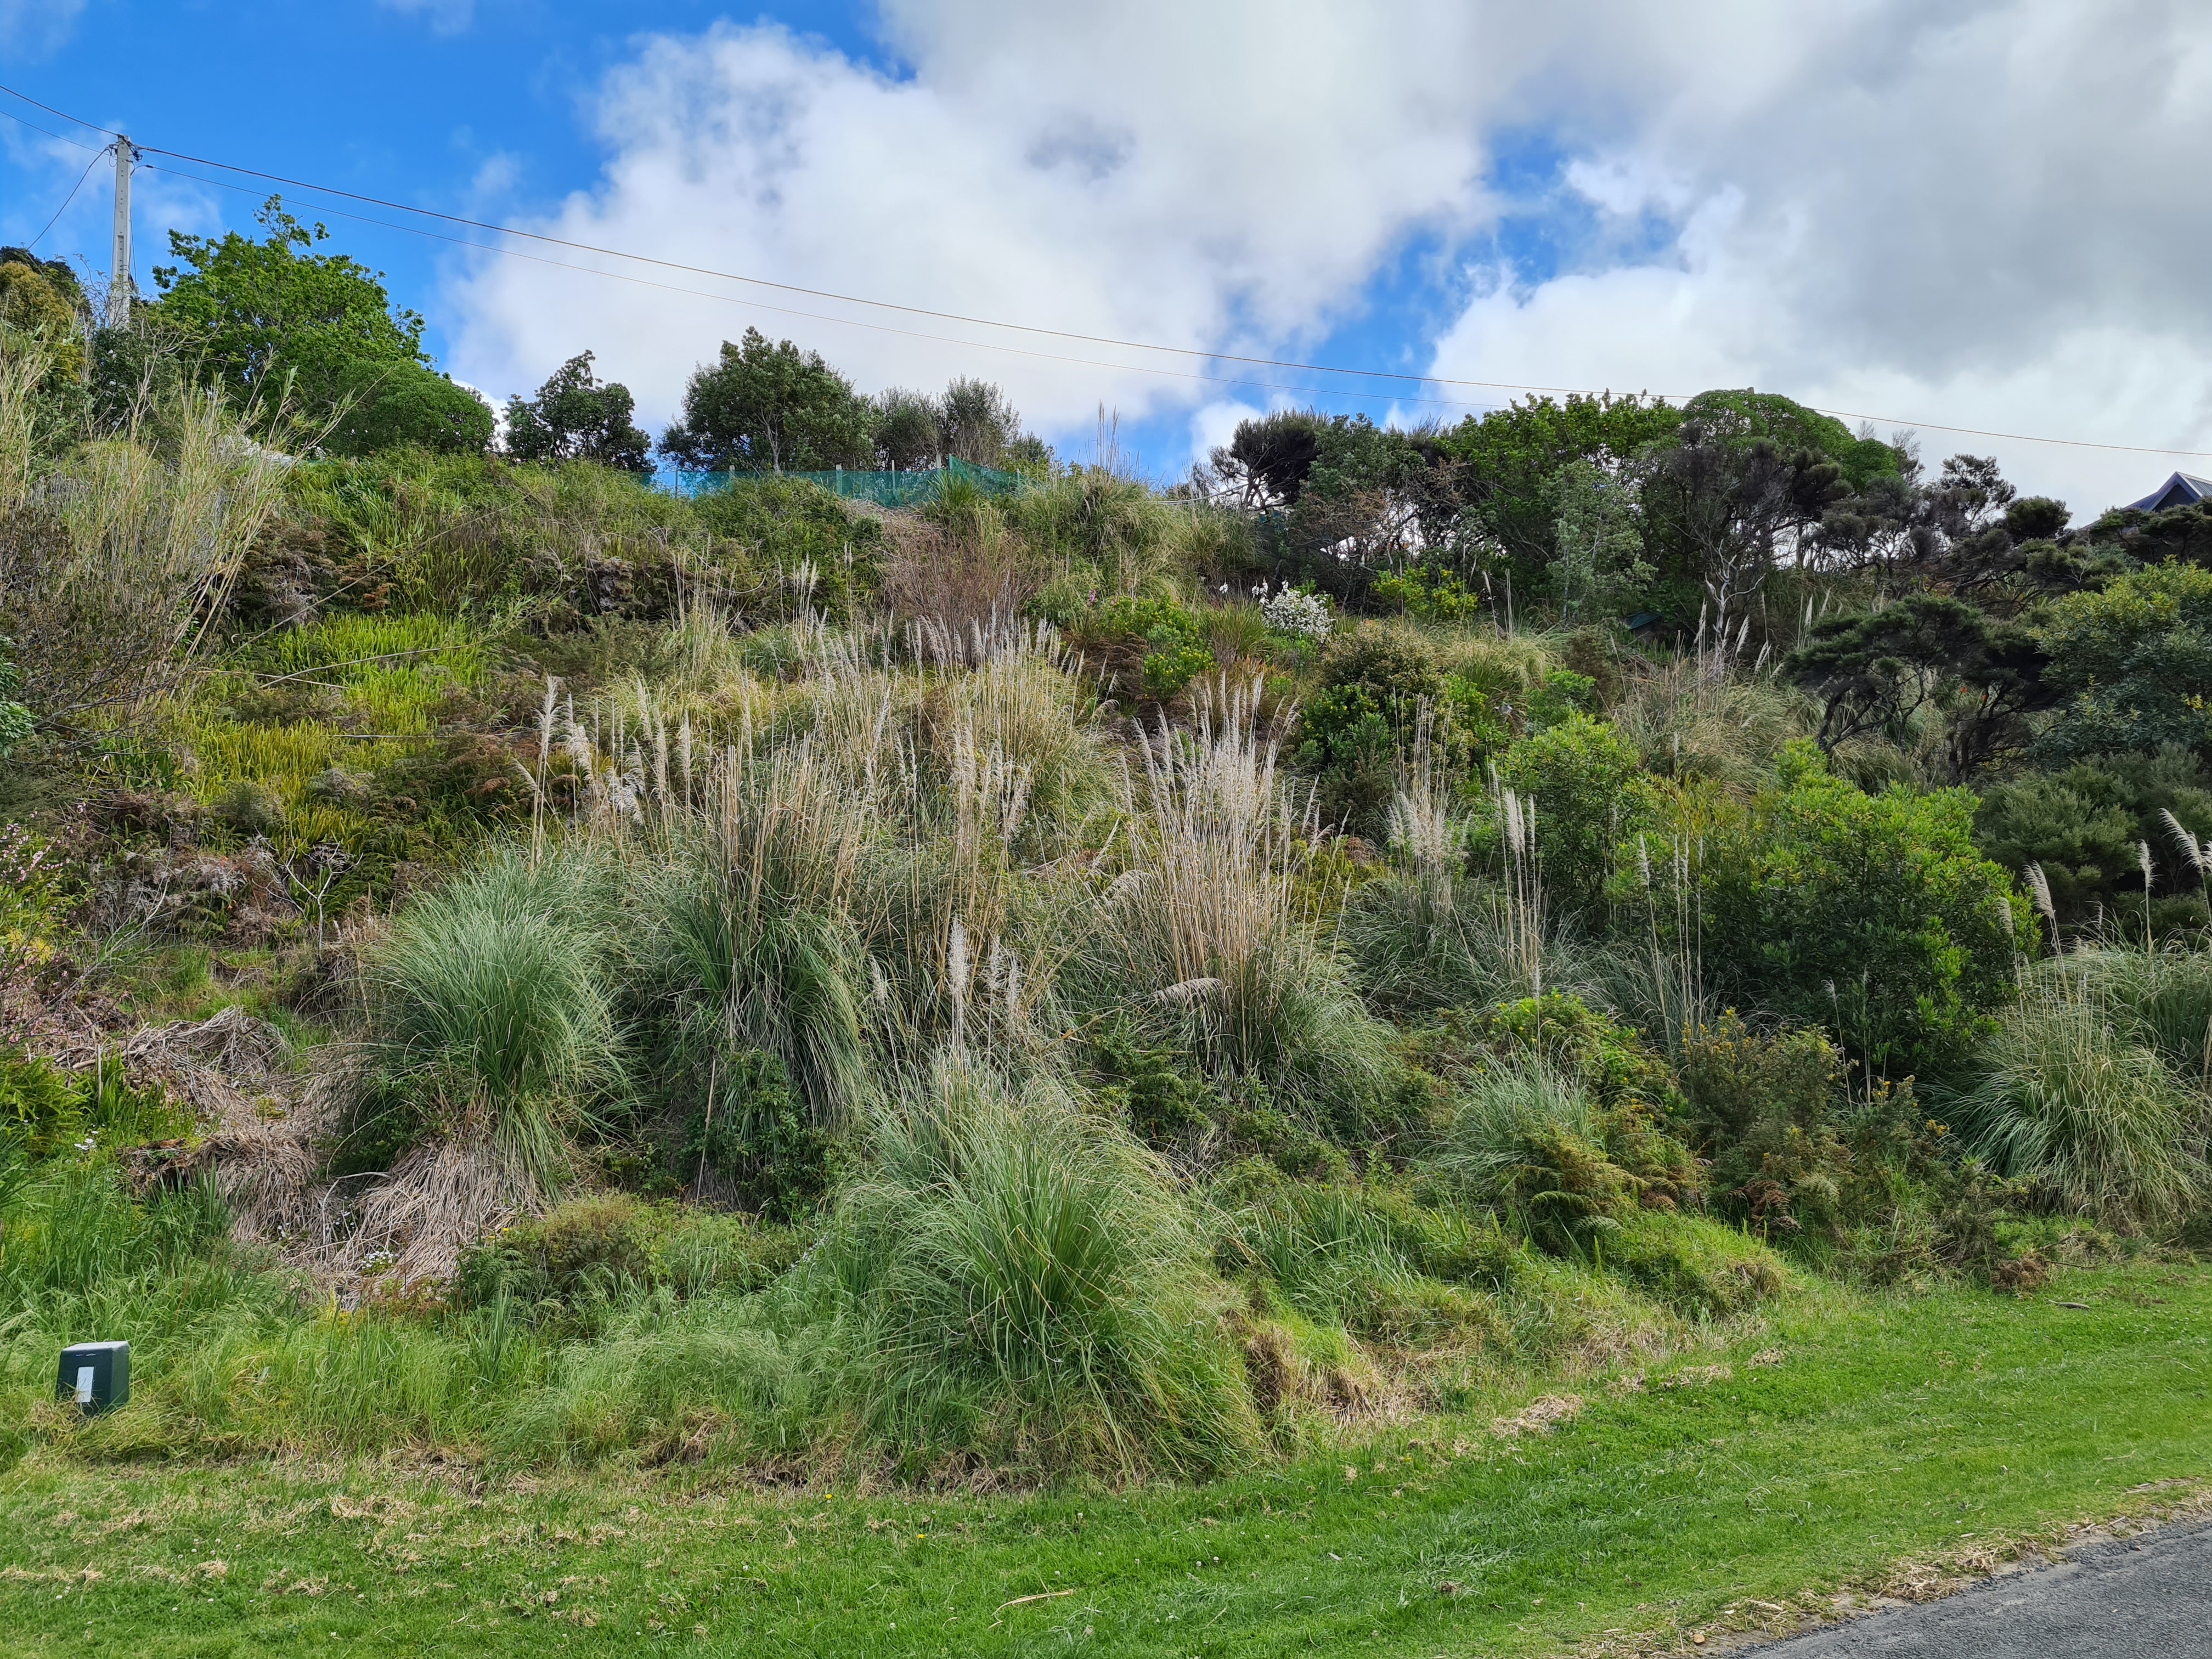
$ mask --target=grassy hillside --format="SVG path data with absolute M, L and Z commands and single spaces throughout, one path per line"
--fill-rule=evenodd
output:
M 2191 1407 L 2212 1107 L 2204 769 L 2185 685 L 2201 571 L 2136 556 L 2152 526 L 2068 532 L 2055 502 L 2015 515 L 1983 471 L 1794 458 L 1795 521 L 1773 517 L 1774 408 L 1517 410 L 1454 436 L 1263 422 L 1197 483 L 1164 492 L 1107 467 L 1035 467 L 1005 496 L 952 479 L 916 509 L 885 514 L 778 477 L 686 500 L 599 464 L 407 451 L 293 460 L 250 436 L 218 395 L 174 386 L 121 424 L 47 423 L 21 356 L 0 390 L 0 1466 L 28 1529 L 0 1582 L 56 1620 L 79 1594 L 360 1629 L 534 1617 L 578 1642 L 705 1624 L 714 1640 L 860 1644 L 1032 1642 L 1038 1629 L 1161 1653 L 1653 1631 L 1958 1540 L 1951 1504 L 2026 1528 L 2198 1470 Z M 127 1513 L 161 1541 L 243 1535 L 234 1566 L 46 1586 Z M 134 1344 L 132 1403 L 87 1422 L 52 1402 L 58 1346 L 118 1334 Z M 1867 553 L 1870 513 L 1906 493 L 1935 551 L 1907 580 Z M 2078 1429 L 2129 1398 L 2128 1449 Z M 1151 1560 L 1175 1528 L 1217 1545 Z

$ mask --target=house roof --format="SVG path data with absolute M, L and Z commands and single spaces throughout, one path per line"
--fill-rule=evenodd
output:
M 2177 471 L 2163 484 L 2150 495 L 2126 505 L 2130 510 L 2153 512 L 2212 501 L 2212 480 Z

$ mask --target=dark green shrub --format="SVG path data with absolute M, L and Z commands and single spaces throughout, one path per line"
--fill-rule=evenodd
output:
M 1109 672 L 1124 691 L 1140 691 L 1157 701 L 1168 702 L 1181 694 L 1192 679 L 1213 669 L 1216 660 L 1202 617 L 1172 599 L 1121 595 L 1072 617 L 1071 629 L 1079 643 L 1103 649 Z
M 1350 1173 L 1350 1163 L 1343 1150 L 1312 1129 L 1267 1103 L 1264 1091 L 1249 1091 L 1250 1103 L 1234 1108 L 1229 1120 L 1230 1142 L 1246 1156 L 1267 1162 L 1286 1176 L 1322 1180 L 1346 1178 Z
M 1336 635 L 1322 658 L 1322 688 L 1301 709 L 1293 763 L 1316 779 L 1317 803 L 1324 820 L 1373 839 L 1380 837 L 1386 809 L 1396 784 L 1400 750 L 1411 744 L 1419 720 L 1443 720 L 1445 684 L 1433 654 L 1418 636 L 1370 626 Z
M 2212 838 L 2212 778 L 2197 756 L 2179 744 L 2166 744 L 2148 753 L 2104 755 L 2080 761 L 2060 770 L 1993 785 L 1984 791 L 1976 817 L 1976 836 L 1988 857 L 2017 872 L 2032 862 L 2040 866 L 2061 924 L 2074 928 L 2101 921 L 2106 928 L 2140 938 L 2144 886 L 2137 849 L 2148 843 L 2159 872 L 2161 892 L 2152 915 L 2161 934 L 2206 922 L 2202 890 L 2194 870 L 2175 860 L 2167 812 L 2199 839 Z
M 736 1183 L 749 1202 L 770 1217 L 788 1220 L 813 1209 L 831 1186 L 837 1147 L 834 1138 L 817 1127 L 776 1055 L 749 1048 L 717 1058 L 713 1094 L 693 1113 L 687 1126 L 678 1174 L 687 1179 L 703 1166 Z
M 1605 724 L 1571 710 L 1558 723 L 1529 732 L 1511 745 L 1498 763 L 1499 781 L 1536 804 L 1536 844 L 1547 893 L 1553 903 L 1575 914 L 1590 909 L 1603 897 L 1615 848 L 1649 827 L 1652 810 L 1636 750 Z
M 1815 1224 L 1832 1231 L 1843 1218 L 1850 1157 L 1838 1128 L 1845 1072 L 1842 1057 L 1825 1031 L 1809 1027 L 1769 1032 L 1750 1026 L 1731 1009 L 1712 1028 L 1701 1027 L 1686 1036 L 1680 1078 L 1699 1147 L 1711 1159 L 1713 1191 L 1726 1212 L 1744 1217 L 1765 1237 Z
M 496 420 L 490 406 L 468 389 L 421 365 L 400 362 L 357 365 L 332 379 L 332 393 L 350 400 L 337 415 L 323 446 L 331 455 L 360 456 L 404 447 L 454 453 L 482 453 L 493 438 Z
M 1677 1134 L 1682 1104 L 1666 1066 L 1635 1030 L 1620 1025 L 1571 994 L 1551 993 L 1505 1003 L 1464 1024 L 1490 1056 L 1510 1067 L 1535 1063 L 1557 1070 L 1588 1097 L 1595 1111 L 1594 1123 L 1607 1157 L 1629 1175 L 1638 1204 L 1654 1208 L 1694 1207 L 1705 1185 L 1704 1175 Z
M 1674 797 L 1696 848 L 1690 903 L 1663 896 L 1647 915 L 1664 945 L 1698 950 L 1707 990 L 1722 1000 L 1770 1011 L 1794 1022 L 1827 1025 L 1876 1075 L 1931 1077 L 1959 1066 L 2012 990 L 2016 939 L 2031 936 L 2027 908 L 2001 868 L 1980 856 L 1970 834 L 1975 799 L 1961 789 L 1917 794 L 1898 786 L 1872 795 L 1831 775 L 1809 742 L 1792 744 L 1775 779 L 1747 805 L 1685 793 Z M 1655 855 L 1654 880 L 1662 887 L 1672 878 Z M 1698 939 L 1673 938 L 1684 915 Z
M 1638 1101 L 1662 1102 L 1670 1091 L 1665 1065 L 1633 1030 L 1622 1026 L 1571 993 L 1551 992 L 1502 1004 L 1480 1017 L 1474 1030 L 1479 1039 L 1499 1053 L 1545 1056 L 1569 1069 L 1605 1108 L 1616 1108 Z
M 34 725 L 29 709 L 22 703 L 10 700 L 11 695 L 21 688 L 21 674 L 10 659 L 11 641 L 0 635 L 0 760 L 6 760 L 15 747 L 31 737 Z
M 1091 1067 L 1103 1082 L 1097 1097 L 1102 1109 L 1125 1119 L 1133 1133 L 1147 1144 L 1159 1146 L 1206 1123 L 1219 1101 L 1211 1088 L 1178 1066 L 1176 1050 L 1143 1047 L 1126 1022 L 1116 1022 L 1091 1041 L 1090 1058 Z

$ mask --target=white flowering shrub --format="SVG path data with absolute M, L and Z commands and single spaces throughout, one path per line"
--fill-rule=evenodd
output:
M 1325 645 L 1333 632 L 1334 620 L 1326 597 L 1285 589 L 1262 600 L 1261 610 L 1263 621 L 1274 631 L 1310 640 L 1316 645 Z

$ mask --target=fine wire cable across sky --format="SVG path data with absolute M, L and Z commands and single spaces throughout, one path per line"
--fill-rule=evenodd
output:
M 94 152 L 68 194 L 42 229 L 26 246 L 26 251 L 34 251 L 39 243 L 52 229 L 73 201 L 94 167 L 112 149 L 112 144 L 108 149 Z
M 544 264 L 559 270 L 633 283 L 661 291 L 745 307 L 751 309 L 961 347 L 1024 356 L 1037 360 L 1247 388 L 1344 397 L 1392 403 L 1415 403 L 1462 409 L 1497 409 L 1499 402 L 1427 398 L 1407 392 L 1365 392 L 1341 387 L 1303 386 L 1080 358 L 985 341 L 972 340 L 792 308 L 571 263 L 362 215 L 296 198 L 296 204 L 344 218 L 474 250 Z M 178 168 L 147 162 L 144 169 L 249 195 L 258 190 Z M 1542 388 L 1570 392 L 1571 388 Z
M 154 146 L 136 146 L 142 152 L 467 228 L 697 276 L 943 320 L 1121 348 L 1299 372 L 1518 392 L 1595 396 L 1589 389 L 1495 382 L 1295 362 L 1118 338 L 941 311 L 714 270 L 488 222 Z M 762 310 L 972 349 L 989 349 L 1079 366 L 1257 389 L 1297 392 L 1334 392 L 1363 399 L 1471 408 L 1496 408 L 1496 403 L 1294 386 L 1128 364 L 1109 363 L 938 335 L 749 301 L 585 266 L 325 207 L 322 210 L 471 249 L 729 303 L 755 304 Z M 1834 409 L 1820 410 L 1835 416 L 1968 435 L 2111 452 L 2212 459 L 2212 453 L 2013 433 Z M 112 130 L 81 119 L 0 83 L 1 91 L 63 119 L 118 138 Z M 173 168 L 155 169 L 221 188 L 246 189 Z M 1685 394 L 1657 394 L 1668 402 L 1686 401 Z

